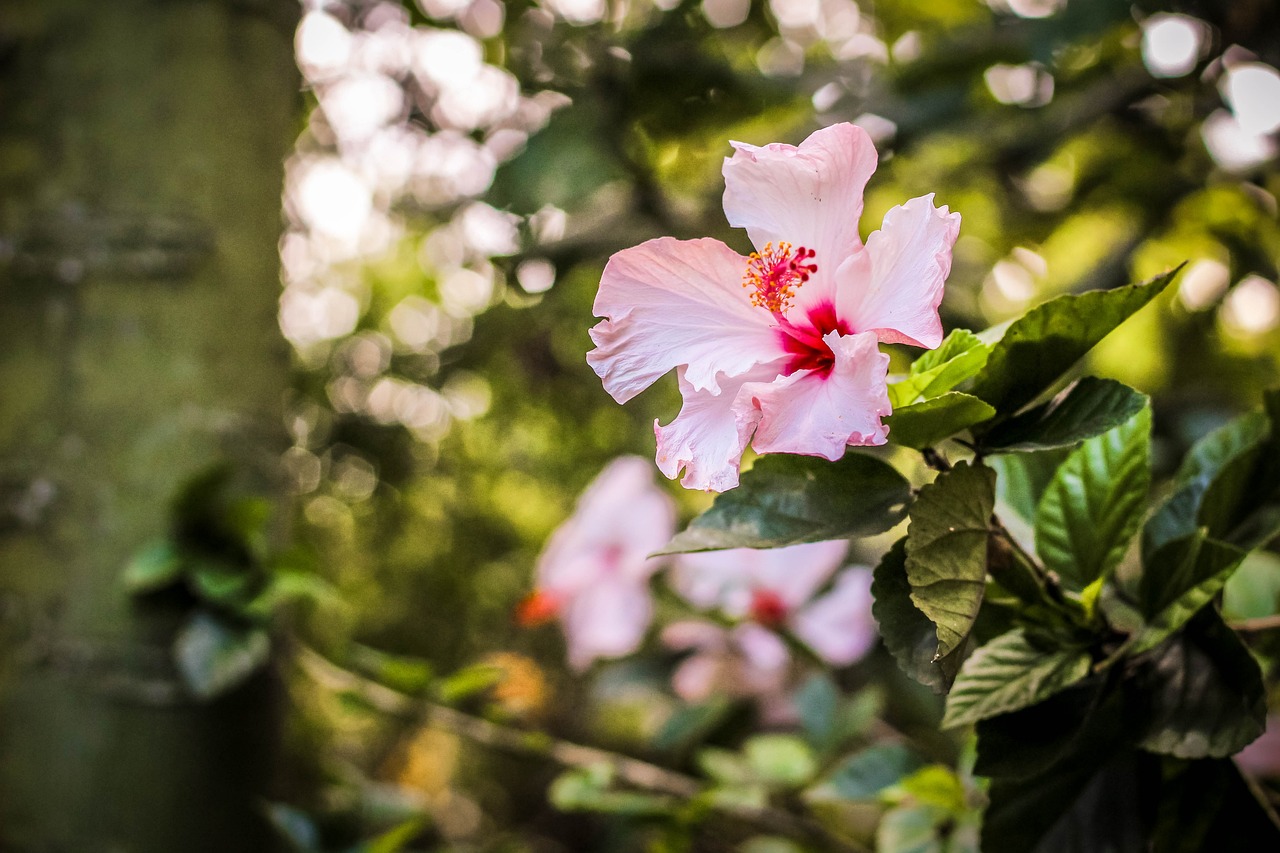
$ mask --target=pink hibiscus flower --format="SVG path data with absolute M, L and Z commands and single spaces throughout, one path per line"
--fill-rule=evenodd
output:
M 773 633 L 753 623 L 745 623 L 728 629 L 710 622 L 687 620 L 670 624 L 662 630 L 662 643 L 673 650 L 692 652 L 678 666 L 672 676 L 672 685 L 675 693 L 687 702 L 702 702 L 715 695 L 756 698 L 775 705 L 785 701 L 785 690 L 790 673 L 791 657 L 784 643 Z
M 883 444 L 888 432 L 881 419 L 891 412 L 886 383 L 888 357 L 878 350 L 880 341 L 935 348 L 943 336 L 938 311 L 961 218 L 923 195 L 887 212 L 882 228 L 862 243 L 858 231 L 864 187 L 877 164 L 877 152 L 865 131 L 847 123 L 816 131 L 798 146 L 775 144 L 760 147 L 734 142 L 735 153 L 724 162 L 724 208 L 730 225 L 745 228 L 757 251 L 746 258 L 716 240 L 659 238 L 614 254 L 604 270 L 593 312 L 605 319 L 590 331 L 596 347 L 586 358 L 616 401 L 624 403 L 675 368 L 684 404 L 674 422 L 656 427 L 658 468 L 687 487 L 721 491 L 737 486 L 740 458 L 748 443 L 759 453 L 784 452 L 840 459 L 846 446 Z
M 689 602 L 703 609 L 716 608 L 735 618 L 748 619 L 767 628 L 787 628 L 826 662 L 838 666 L 849 665 L 870 651 L 878 636 L 871 610 L 871 571 L 854 566 L 839 573 L 827 593 L 814 597 L 842 564 L 848 547 L 845 541 L 830 541 L 769 550 L 740 549 L 679 555 L 671 575 L 673 588 Z
M 576 669 L 585 669 L 594 659 L 627 655 L 639 648 L 652 617 L 652 602 L 647 580 L 663 563 L 647 556 L 665 545 L 674 532 L 675 514 L 671 498 L 654 484 L 649 464 L 639 457 L 629 456 L 613 460 L 581 495 L 574 512 L 551 536 L 537 564 L 537 589 L 518 606 L 517 618 L 524 626 L 560 618 L 567 642 L 569 664 Z

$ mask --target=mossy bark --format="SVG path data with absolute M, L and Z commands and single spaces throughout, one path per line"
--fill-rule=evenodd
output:
M 118 576 L 131 555 L 167 530 L 170 499 L 191 476 L 222 460 L 265 483 L 277 454 L 288 358 L 276 324 L 282 165 L 300 110 L 291 45 L 298 4 L 288 0 L 6 0 L 0 19 L 0 850 L 154 853 L 271 849 L 261 806 L 277 774 L 278 696 L 273 679 L 265 675 L 211 704 L 194 701 L 180 688 L 168 646 L 188 604 L 140 606 L 123 590 Z

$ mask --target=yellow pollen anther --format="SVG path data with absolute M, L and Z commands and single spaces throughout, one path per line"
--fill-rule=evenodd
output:
M 815 251 L 801 246 L 793 252 L 790 242 L 781 241 L 776 247 L 770 242 L 765 245 L 762 251 L 751 253 L 743 279 L 743 287 L 754 288 L 750 297 L 752 304 L 763 307 L 776 314 L 784 314 L 794 298 L 795 290 L 805 282 L 818 268 L 816 264 L 809 261 L 815 257 Z

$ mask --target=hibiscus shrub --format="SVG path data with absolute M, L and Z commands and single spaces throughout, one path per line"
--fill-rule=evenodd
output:
M 618 812 L 684 826 L 727 813 L 763 834 L 758 849 L 985 850 L 1280 849 L 1280 825 L 1263 789 L 1230 758 L 1262 735 L 1268 718 L 1263 669 L 1272 659 L 1239 601 L 1276 586 L 1250 569 L 1250 555 L 1280 534 L 1280 390 L 1266 393 L 1264 408 L 1230 422 L 1195 443 L 1170 483 L 1153 487 L 1151 400 L 1117 381 L 1069 375 L 1088 350 L 1167 287 L 1177 270 L 1137 285 L 1056 297 L 999 329 L 942 333 L 937 311 L 959 222 L 927 197 L 897 207 L 864 246 L 855 235 L 862 189 L 876 162 L 866 135 L 846 125 L 820 131 L 800 146 L 739 146 L 726 163 L 726 212 L 758 248 L 747 258 L 714 241 L 655 240 L 617 255 L 602 280 L 591 364 L 622 402 L 676 368 L 685 405 L 675 422 L 657 429 L 659 469 L 691 486 L 722 491 L 712 506 L 666 542 L 672 519 L 639 459 L 619 460 L 599 479 L 545 553 L 529 611 L 562 617 L 574 667 L 640 649 L 652 617 L 651 589 L 665 593 L 665 612 L 692 611 L 662 628 L 662 643 L 683 655 L 673 675 L 676 694 L 695 702 L 733 695 L 759 698 L 761 723 L 779 730 L 699 751 L 697 788 L 644 793 L 644 781 L 604 766 L 572 770 L 552 788 L 562 808 Z M 946 698 L 941 728 L 974 734 L 958 767 L 926 764 L 910 742 L 878 720 L 876 704 L 841 694 L 830 674 L 862 657 L 876 642 L 869 611 L 884 647 L 906 674 Z M 903 530 L 872 570 L 842 566 L 850 542 Z M 892 376 L 881 343 L 932 347 Z M 739 476 L 738 461 L 749 443 L 763 456 Z M 810 675 L 797 683 L 796 660 Z

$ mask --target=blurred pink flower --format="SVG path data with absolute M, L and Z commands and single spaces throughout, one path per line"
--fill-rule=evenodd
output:
M 847 123 L 814 132 L 799 147 L 777 143 L 761 147 L 734 142 L 735 153 L 724 162 L 724 208 L 730 225 L 744 227 L 757 250 L 748 259 L 714 239 L 658 238 L 615 254 L 604 270 L 593 313 L 605 319 L 590 331 L 596 347 L 586 358 L 617 402 L 624 403 L 675 368 L 684 403 L 675 421 L 656 428 L 658 467 L 672 479 L 683 469 L 685 487 L 722 491 L 737 486 L 740 458 L 748 443 L 759 453 L 786 452 L 840 459 L 846 446 L 883 444 L 888 431 L 880 419 L 892 412 L 886 389 L 887 356 L 878 351 L 880 341 L 935 348 L 943 337 L 938 311 L 961 218 L 922 195 L 887 212 L 882 228 L 862 244 L 858 231 L 864 188 L 877 163 L 877 152 L 866 132 Z
M 815 599 L 815 594 L 842 564 L 848 547 L 845 541 L 828 541 L 767 550 L 739 549 L 679 555 L 671 574 L 672 587 L 685 599 L 702 609 L 719 609 L 731 617 L 751 620 L 768 628 L 787 628 L 827 663 L 843 667 L 859 659 L 874 645 L 878 635 L 871 612 L 871 571 L 854 566 L 839 573 L 829 591 Z
M 522 624 L 529 625 L 559 617 L 563 625 L 571 667 L 582 670 L 597 658 L 627 655 L 639 647 L 653 614 L 648 579 L 663 562 L 647 556 L 665 545 L 673 534 L 675 515 L 671 498 L 654 484 L 649 464 L 639 457 L 629 456 L 613 460 L 580 496 L 573 514 L 552 534 L 537 564 L 536 590 L 518 607 L 517 618 Z
M 1266 721 L 1266 728 L 1263 734 L 1235 755 L 1235 761 L 1240 768 L 1256 778 L 1280 779 L 1280 715 L 1268 714 Z
M 693 652 L 680 663 L 673 674 L 672 680 L 674 692 L 687 702 L 702 702 L 714 695 L 764 699 L 778 703 L 784 701 L 791 660 L 790 654 L 783 641 L 773 633 L 754 623 L 745 623 L 730 629 L 706 621 L 688 620 L 670 624 L 662 630 L 661 639 L 666 647 L 679 651 L 689 650 Z

